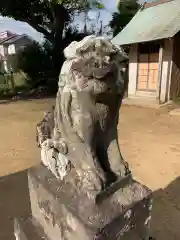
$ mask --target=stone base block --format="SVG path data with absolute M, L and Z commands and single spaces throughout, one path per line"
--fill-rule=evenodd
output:
M 120 188 L 110 195 L 111 196 L 104 194 L 104 198 L 97 204 L 95 200 L 94 195 L 79 188 L 76 179 L 76 173 L 72 171 L 64 181 L 59 181 L 45 167 L 41 166 L 34 168 L 29 171 L 29 187 L 31 203 L 32 213 L 33 218 L 42 226 L 47 237 L 51 240 L 113 240 L 144 240 L 149 239 L 149 225 L 152 201 L 151 200 L 151 194 L 149 190 L 140 184 L 133 180 L 132 180 L 125 186 Z

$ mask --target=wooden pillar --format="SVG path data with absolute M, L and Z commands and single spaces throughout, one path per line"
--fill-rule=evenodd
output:
M 173 41 L 170 39 L 164 39 L 163 53 L 162 59 L 163 63 L 162 64 L 162 73 L 159 75 L 161 76 L 160 83 L 160 96 L 159 94 L 160 103 L 164 103 L 168 100 L 169 100 L 168 98 L 171 79 L 172 58 L 173 48 Z
M 132 97 L 136 95 L 137 82 L 138 68 L 138 44 L 133 44 L 131 47 L 131 48 L 129 56 L 129 75 L 128 92 L 128 97 Z
M 159 54 L 159 60 L 158 75 L 158 93 L 157 98 L 160 104 L 161 100 L 160 102 L 161 90 L 161 85 L 162 75 L 163 61 L 163 53 L 164 49 L 163 44 L 160 45 Z

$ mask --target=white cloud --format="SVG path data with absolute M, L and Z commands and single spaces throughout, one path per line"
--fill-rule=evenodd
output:
M 43 41 L 43 36 L 30 26 L 26 23 L 18 21 L 13 20 L 15 19 L 4 17 L 0 17 L 0 31 L 4 31 L 8 30 L 15 33 L 20 34 L 26 34 L 30 36 L 36 40 L 39 41 Z

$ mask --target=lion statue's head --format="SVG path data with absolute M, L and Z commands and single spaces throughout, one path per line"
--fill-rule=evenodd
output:
M 76 91 L 81 91 L 86 90 L 88 85 L 94 86 L 94 92 L 105 91 L 110 91 L 117 92 L 122 94 L 124 83 L 124 77 L 122 76 L 124 73 L 124 64 L 127 60 L 127 57 L 123 51 L 119 48 L 111 43 L 110 41 L 103 37 L 96 37 L 92 35 L 92 36 L 85 37 L 82 41 L 78 42 L 73 42 L 64 50 L 64 54 L 67 59 L 64 64 L 61 71 L 59 85 L 64 86 L 76 87 Z

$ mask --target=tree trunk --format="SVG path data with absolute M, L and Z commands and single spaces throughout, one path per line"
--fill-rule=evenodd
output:
M 12 71 L 10 73 L 10 79 L 12 92 L 15 93 L 15 88 L 14 75 Z
M 58 77 L 64 58 L 63 52 L 64 48 L 63 34 L 65 26 L 65 24 L 69 16 L 67 11 L 63 6 L 59 5 L 57 5 L 54 10 L 55 15 L 54 26 L 54 32 L 53 51 L 53 59 L 54 63 L 55 71 L 56 76 Z

